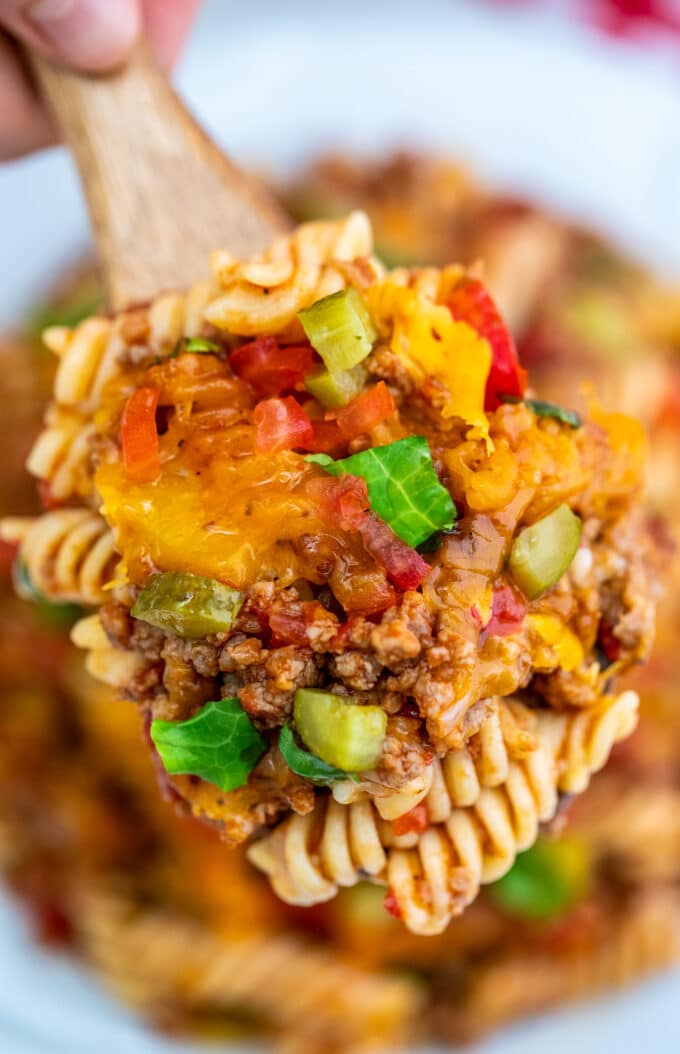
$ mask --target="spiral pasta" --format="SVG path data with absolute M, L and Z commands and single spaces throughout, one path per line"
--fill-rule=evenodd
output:
M 332 792 L 336 801 L 346 805 L 370 796 L 380 816 L 386 820 L 396 819 L 424 800 L 429 821 L 433 823 L 446 821 L 455 807 L 474 805 L 484 787 L 494 787 L 503 784 L 507 779 L 511 762 L 526 757 L 536 746 L 531 712 L 518 702 L 497 697 L 489 702 L 489 711 L 480 728 L 463 747 L 448 752 L 441 760 L 436 758 L 426 771 L 425 776 L 415 780 L 397 793 L 389 795 L 376 795 L 374 786 L 367 782 L 359 785 L 350 781 L 341 781 L 333 785 Z
M 129 310 L 113 318 L 95 317 L 84 320 L 72 329 L 65 327 L 51 327 L 44 333 L 44 344 L 59 357 L 54 386 L 54 401 L 48 410 L 44 428 L 36 440 L 27 460 L 27 469 L 37 478 L 49 481 L 51 496 L 58 502 L 65 502 L 75 497 L 90 502 L 96 501 L 93 491 L 92 442 L 96 432 L 93 417 L 100 403 L 102 391 L 109 380 L 118 373 L 122 361 L 140 345 L 151 358 L 168 356 L 182 337 L 196 336 L 205 329 L 203 312 L 210 295 L 210 283 L 198 283 L 185 293 L 163 293 L 146 306 Z
M 592 997 L 603 991 L 620 988 L 671 966 L 680 956 L 680 929 L 678 925 L 678 895 L 676 890 L 662 886 L 640 892 L 626 905 L 626 909 L 607 919 L 606 934 L 569 954 L 557 955 L 539 951 L 528 956 L 525 949 L 507 951 L 479 963 L 466 980 L 463 998 L 451 999 L 448 994 L 435 1009 L 439 1030 L 449 1039 L 471 1039 L 482 1030 L 497 1028 L 511 1019 L 561 1003 Z
M 85 508 L 68 508 L 50 511 L 36 518 L 6 519 L 2 525 L 2 535 L 6 540 L 19 543 L 19 554 L 27 569 L 32 583 L 42 594 L 52 600 L 93 605 L 102 602 L 106 597 L 105 588 L 112 578 L 119 560 L 115 547 L 112 533 L 101 516 L 93 510 Z
M 363 212 L 355 211 L 344 220 L 336 223 L 321 222 L 304 224 L 292 234 L 279 237 L 267 251 L 254 261 L 239 262 L 225 252 L 214 253 L 212 264 L 219 288 L 218 294 L 207 306 L 204 317 L 216 326 L 244 336 L 280 332 L 293 324 L 300 330 L 295 318 L 297 312 L 320 298 L 335 292 L 347 285 L 347 265 L 362 257 L 362 278 L 368 285 L 383 273 L 378 261 L 368 256 L 372 250 L 372 235 L 369 220 Z
M 376 975 L 348 962 L 332 952 L 312 947 L 293 935 L 250 932 L 228 938 L 190 918 L 164 910 L 140 912 L 135 903 L 108 891 L 89 888 L 79 897 L 77 914 L 80 940 L 86 955 L 124 999 L 148 1013 L 160 1013 L 167 1008 L 186 1012 L 246 1010 L 281 1030 L 286 1049 L 312 1050 L 363 1051 L 379 1045 L 400 1046 L 413 1024 L 422 995 L 411 980 Z
M 510 869 L 517 853 L 534 844 L 541 823 L 551 819 L 557 808 L 559 791 L 583 790 L 591 774 L 603 766 L 614 743 L 630 734 L 637 718 L 638 696 L 630 691 L 605 699 L 588 713 L 556 714 L 543 711 L 537 715 L 536 747 L 521 761 L 510 761 L 505 781 L 498 787 L 483 787 L 472 805 L 452 808 L 444 821 L 434 822 L 424 832 L 397 836 L 367 800 L 344 806 L 331 799 L 318 801 L 313 815 L 288 817 L 279 827 L 248 850 L 249 859 L 268 875 L 280 898 L 295 904 L 308 905 L 333 898 L 339 886 L 351 886 L 364 877 L 387 883 L 408 929 L 421 934 L 437 934 L 477 896 L 480 885 L 495 881 Z

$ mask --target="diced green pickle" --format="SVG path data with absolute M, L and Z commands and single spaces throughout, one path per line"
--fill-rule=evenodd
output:
M 582 525 L 581 521 L 566 504 L 562 504 L 549 515 L 523 530 L 514 541 L 509 558 L 509 569 L 515 582 L 530 600 L 536 599 L 557 583 L 569 567 L 579 547 Z
M 349 370 L 338 370 L 332 372 L 324 368 L 307 375 L 305 379 L 305 385 L 307 389 L 319 402 L 324 408 L 335 408 L 345 405 L 363 389 L 367 375 L 365 368 L 360 364 Z
M 154 576 L 140 592 L 132 611 L 134 617 L 185 638 L 196 638 L 230 630 L 244 599 L 241 593 L 213 579 L 188 573 L 162 573 Z
M 309 749 L 318 757 L 330 764 L 347 772 L 360 772 L 372 769 L 378 761 L 385 736 L 387 716 L 383 710 L 376 706 L 365 706 L 349 702 L 343 697 L 311 689 L 299 689 L 295 695 L 294 716 L 298 734 Z
M 300 311 L 298 317 L 308 338 L 329 371 L 349 370 L 367 357 L 377 336 L 376 331 L 363 299 L 356 289 L 349 287 L 323 298 L 307 308 Z

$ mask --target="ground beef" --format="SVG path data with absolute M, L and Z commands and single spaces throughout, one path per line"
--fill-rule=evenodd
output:
M 387 786 L 397 788 L 408 782 L 424 775 L 427 768 L 432 762 L 434 756 L 432 750 L 423 740 L 423 726 L 420 720 L 400 715 L 388 718 L 386 735 L 379 764 L 376 770 L 377 779 Z

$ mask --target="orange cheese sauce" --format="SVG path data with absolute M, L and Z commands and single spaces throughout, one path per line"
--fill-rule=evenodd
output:
M 358 541 L 320 519 L 318 506 L 305 492 L 305 481 L 324 473 L 294 452 L 257 455 L 252 414 L 253 396 L 248 387 L 230 375 L 229 366 L 213 356 L 184 355 L 143 371 L 133 370 L 107 390 L 98 426 L 114 438 L 125 397 L 139 383 L 159 386 L 159 405 L 166 416 L 166 429 L 160 437 L 160 475 L 150 483 L 136 483 L 128 479 L 117 447 L 107 449 L 94 477 L 106 518 L 113 527 L 131 581 L 141 585 L 155 571 L 186 571 L 212 577 L 242 590 L 262 579 L 276 579 L 283 586 L 301 577 L 320 585 L 328 577 L 374 567 Z

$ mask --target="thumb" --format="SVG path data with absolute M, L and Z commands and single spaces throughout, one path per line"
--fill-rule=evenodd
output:
M 125 59 L 140 30 L 140 15 L 137 0 L 0 0 L 0 26 L 39 52 L 76 68 L 96 72 L 113 68 Z

